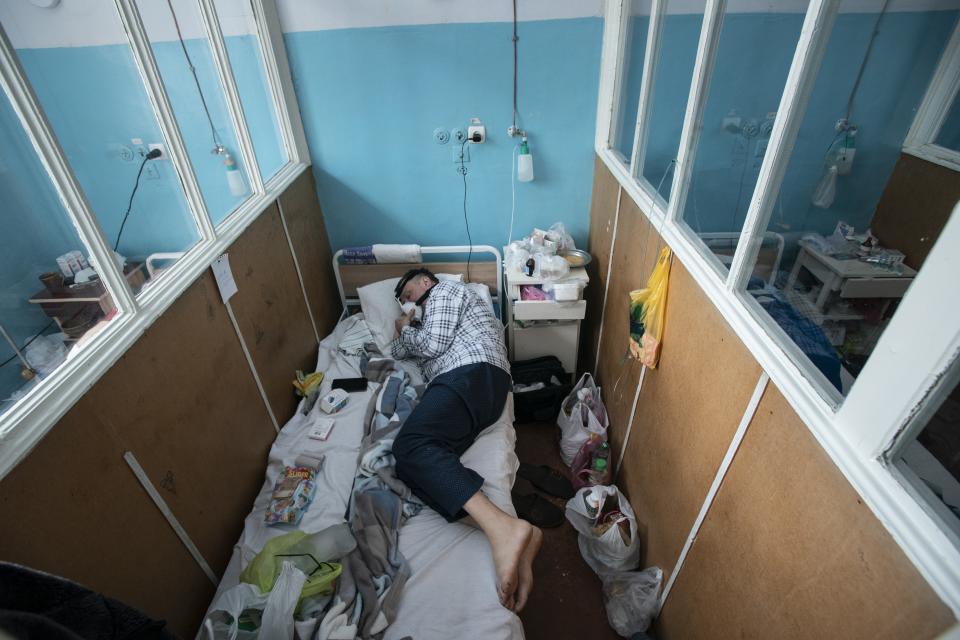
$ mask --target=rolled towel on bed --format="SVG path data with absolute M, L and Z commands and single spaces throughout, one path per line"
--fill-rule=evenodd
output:
M 372 251 L 378 263 L 417 263 L 421 262 L 421 256 L 420 245 L 414 244 L 373 244 Z

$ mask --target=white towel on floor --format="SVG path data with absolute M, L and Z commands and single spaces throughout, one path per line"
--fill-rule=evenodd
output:
M 421 258 L 420 245 L 414 244 L 373 244 L 373 252 L 378 263 L 417 263 L 421 262 Z

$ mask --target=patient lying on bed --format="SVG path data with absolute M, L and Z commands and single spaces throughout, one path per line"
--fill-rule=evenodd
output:
M 439 281 L 428 269 L 409 270 L 398 282 L 395 293 L 401 303 L 414 302 L 422 309 L 422 320 L 417 323 L 413 309 L 396 320 L 398 337 L 389 345 L 394 358 L 412 358 L 418 362 L 429 384 L 416 408 L 407 419 L 393 445 L 397 474 L 423 502 L 452 522 L 468 515 L 490 540 L 497 576 L 497 589 L 501 605 L 518 613 L 525 605 L 533 584 L 532 563 L 543 539 L 541 530 L 503 512 L 482 493 L 483 477 L 462 465 L 459 459 L 484 429 L 497 421 L 504 408 L 512 382 L 501 329 L 488 304 L 459 281 Z

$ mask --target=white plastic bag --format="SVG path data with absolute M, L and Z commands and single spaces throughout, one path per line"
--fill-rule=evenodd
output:
M 536 259 L 538 273 L 540 278 L 544 280 L 559 280 L 568 276 L 570 271 L 570 265 L 563 257 L 552 255 L 539 254 Z
M 566 518 L 578 532 L 578 545 L 582 556 L 589 566 L 598 574 L 629 571 L 636 569 L 639 563 L 639 554 L 640 548 L 635 515 L 629 503 L 614 485 L 606 486 L 584 487 L 566 505 Z M 585 497 L 590 494 L 615 501 L 623 520 L 627 522 L 629 533 L 625 541 L 618 524 L 614 524 L 601 533 L 597 532 L 597 514 L 591 514 Z
M 44 377 L 50 375 L 66 359 L 67 349 L 64 343 L 65 335 L 61 334 L 42 335 L 35 338 L 24 350 L 24 356 L 32 368 Z
M 557 222 L 552 225 L 547 232 L 546 237 L 551 240 L 557 243 L 559 251 L 567 250 L 576 248 L 572 236 L 566 232 L 565 225 L 561 222 Z
M 662 579 L 662 570 L 658 567 L 650 567 L 640 572 L 618 572 L 601 575 L 603 583 L 603 594 L 608 620 L 611 626 L 620 636 L 627 637 L 646 631 L 659 611 L 659 595 Z
M 285 561 L 272 590 L 264 594 L 256 586 L 246 583 L 241 583 L 222 593 L 203 622 L 202 636 L 208 640 L 236 640 L 240 638 L 261 638 L 265 640 L 292 640 L 294 636 L 294 612 L 307 576 L 290 562 Z M 249 609 L 264 610 L 260 627 L 256 632 L 241 632 L 238 628 L 238 621 L 241 614 Z
M 606 431 L 609 425 L 609 419 L 601 397 L 601 390 L 595 383 L 590 373 L 584 373 L 562 404 L 557 420 L 561 433 L 560 451 L 562 459 L 567 466 L 571 465 L 574 458 L 584 442 L 588 439 L 591 433 L 599 434 L 606 441 Z

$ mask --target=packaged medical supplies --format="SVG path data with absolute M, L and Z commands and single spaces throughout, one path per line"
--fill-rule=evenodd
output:
M 642 364 L 649 368 L 655 369 L 658 363 L 663 332 L 671 259 L 671 250 L 664 246 L 645 289 L 630 292 L 629 321 L 629 344 L 631 355 L 640 360 Z
M 590 373 L 585 373 L 561 405 L 557 420 L 561 433 L 560 449 L 563 462 L 570 466 L 581 447 L 591 434 L 595 434 L 605 441 L 609 420 L 606 410 L 601 398 L 601 390 L 595 383 Z
M 328 414 L 335 413 L 344 407 L 347 403 L 349 399 L 349 395 L 344 389 L 333 389 L 321 399 L 321 409 Z
M 317 469 L 305 466 L 286 466 L 275 483 L 271 501 L 266 510 L 265 521 L 268 525 L 287 524 L 297 525 L 312 500 L 316 489 L 316 480 Z

